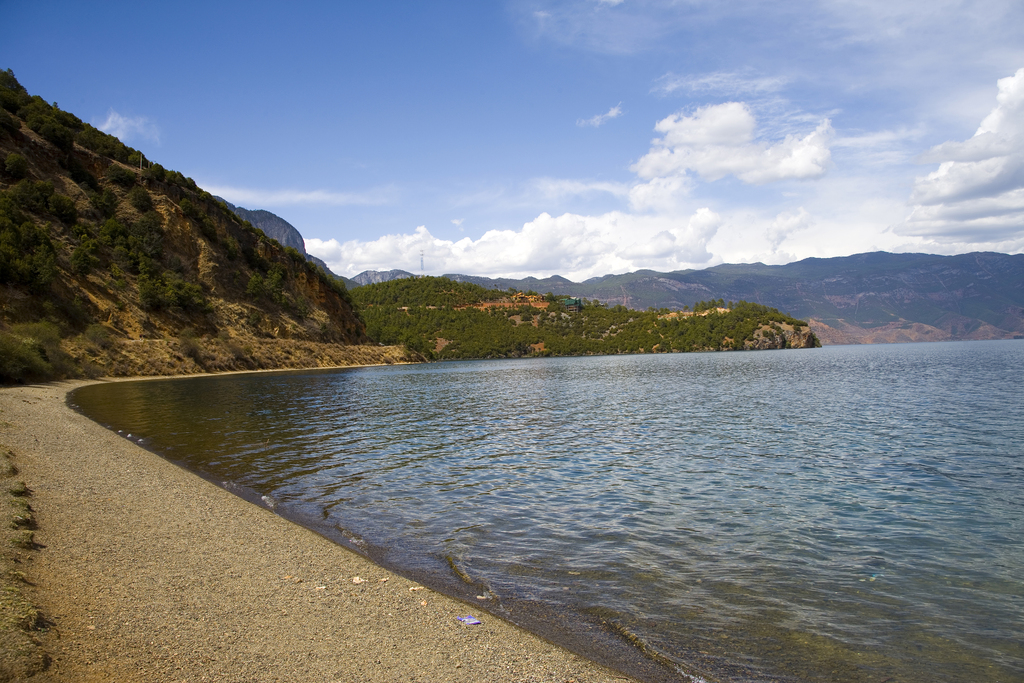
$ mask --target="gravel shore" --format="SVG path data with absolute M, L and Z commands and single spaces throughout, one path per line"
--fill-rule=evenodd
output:
M 110 432 L 67 407 L 65 394 L 85 381 L 0 388 L 0 444 L 13 450 L 21 476 L 32 491 L 39 547 L 25 559 L 26 596 L 39 607 L 51 627 L 40 636 L 53 663 L 30 681 L 522 681 L 595 682 L 632 680 L 568 652 L 518 628 L 387 571 L 344 548 L 233 495 Z M 464 625 L 455 618 L 470 613 L 482 619 L 481 626 Z

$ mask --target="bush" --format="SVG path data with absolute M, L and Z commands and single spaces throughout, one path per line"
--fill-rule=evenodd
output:
M 34 182 L 28 179 L 24 179 L 8 191 L 8 195 L 20 206 L 31 211 L 42 212 L 48 210 L 48 202 L 54 191 L 53 183 L 46 181 Z
M 195 362 L 200 363 L 204 356 L 203 350 L 197 339 L 195 332 L 190 328 L 183 328 L 179 334 L 178 345 L 179 351 L 185 356 L 193 359 Z
M 98 246 L 94 240 L 88 239 L 73 250 L 71 257 L 71 263 L 73 271 L 77 274 L 82 275 L 87 275 L 98 263 L 98 259 L 93 256 Z
M 136 174 L 118 164 L 111 164 L 106 171 L 106 177 L 108 181 L 126 188 L 132 187 L 136 181 Z
M 103 325 L 98 323 L 94 323 L 87 328 L 83 335 L 84 339 L 90 343 L 100 348 L 109 348 L 113 342 L 108 329 Z
M 184 198 L 180 201 L 179 205 L 184 215 L 189 218 L 194 219 L 198 219 L 200 215 L 198 210 L 192 202 L 188 198 Z
M 72 225 L 76 223 L 79 217 L 75 202 L 67 196 L 55 193 L 51 195 L 48 201 L 48 206 L 50 213 L 56 217 L 63 223 L 67 225 Z
M 138 281 L 138 291 L 141 308 L 148 310 L 155 310 L 161 308 L 164 303 L 162 295 L 162 282 L 144 274 L 139 276 Z
M 14 325 L 8 333 L 0 334 L 0 376 L 16 381 L 33 380 L 42 380 L 75 374 L 75 368 L 70 358 L 60 347 L 60 335 L 57 326 L 48 322 Z
M 53 370 L 49 363 L 44 359 L 38 348 L 9 333 L 0 333 L 0 380 L 8 382 L 14 381 L 19 382 L 28 380 L 47 379 L 52 375 Z
M 98 181 L 94 175 L 84 167 L 80 161 L 73 155 L 69 155 L 66 166 L 73 181 L 80 186 L 86 187 L 95 192 L 100 191 L 100 186 Z
M 25 157 L 12 151 L 6 158 L 5 163 L 5 170 L 8 175 L 16 179 L 21 179 L 26 177 L 28 173 L 28 163 Z
M 152 199 L 148 191 L 143 186 L 134 186 L 128 193 L 127 197 L 128 201 L 135 209 L 141 213 L 145 213 L 154 209 L 154 205 Z
M 166 169 L 159 164 L 153 164 L 142 173 L 144 178 L 163 182 L 166 176 Z
M 109 188 L 105 188 L 101 193 L 95 193 L 90 196 L 90 202 L 100 213 L 105 218 L 112 219 L 116 212 L 118 202 L 118 198 Z
M 254 273 L 251 277 L 247 285 L 246 292 L 253 299 L 257 299 L 263 296 L 266 292 L 266 285 L 263 277 L 258 273 Z
M 51 119 L 46 121 L 37 132 L 45 139 L 64 152 L 70 152 L 74 144 L 74 134 L 66 127 L 60 123 Z
M 20 123 L 15 119 L 4 109 L 0 107 L 0 129 L 12 133 L 20 129 Z
M 83 124 L 83 130 L 76 135 L 76 141 L 84 147 L 109 158 L 126 161 L 128 156 L 128 151 L 124 144 L 115 137 L 101 131 L 88 124 Z

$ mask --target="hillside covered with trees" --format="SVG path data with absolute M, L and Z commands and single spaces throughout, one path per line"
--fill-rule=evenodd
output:
M 106 375 L 162 374 L 274 367 L 302 367 L 397 360 L 402 353 L 371 344 L 343 283 L 239 217 L 181 173 L 151 162 L 140 152 L 25 90 L 9 70 L 0 72 L 0 381 Z
M 566 297 L 549 293 L 541 298 L 534 292 L 501 291 L 442 277 L 403 278 L 352 289 L 353 300 L 359 305 L 370 336 L 386 344 L 403 344 L 430 359 L 496 358 L 535 356 L 801 348 L 821 346 L 805 323 L 766 306 L 745 302 L 705 301 L 679 312 L 667 309 L 640 311 L 583 300 L 582 310 L 572 311 L 565 304 Z

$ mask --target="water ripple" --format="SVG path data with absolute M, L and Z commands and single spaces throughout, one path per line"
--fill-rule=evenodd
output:
M 735 680 L 809 680 L 991 681 L 1024 679 L 1024 585 L 1024 342 L 971 343 L 831 348 L 798 352 L 640 356 L 453 363 L 329 372 L 305 372 L 98 385 L 78 391 L 73 398 L 93 419 L 144 437 L 148 446 L 189 466 L 274 500 L 276 510 L 341 530 L 395 564 L 441 575 L 455 567 L 491 590 L 504 606 L 540 604 L 554 622 L 563 614 L 580 614 L 585 621 L 564 620 L 567 629 L 594 619 L 625 640 L 677 662 L 688 672 Z

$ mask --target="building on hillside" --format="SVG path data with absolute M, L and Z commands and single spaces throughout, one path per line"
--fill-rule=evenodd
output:
M 582 309 L 582 298 L 565 298 L 562 302 L 568 312 L 580 312 Z

